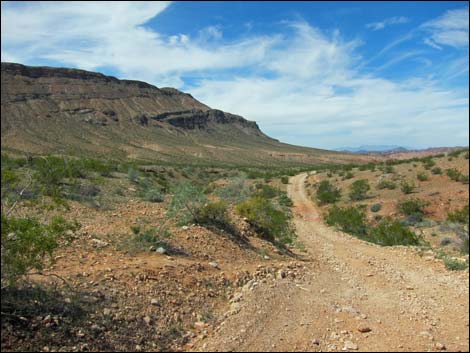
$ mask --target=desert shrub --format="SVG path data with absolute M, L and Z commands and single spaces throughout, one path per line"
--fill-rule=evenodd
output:
M 280 193 L 282 194 L 278 197 L 278 201 L 281 206 L 287 207 L 291 207 L 293 206 L 293 202 L 292 201 L 287 194 L 287 193 L 283 192 L 285 193 Z
M 440 244 L 442 246 L 446 246 L 452 243 L 452 239 L 448 237 L 443 237 L 445 238 L 441 239 Z
M 130 181 L 135 183 L 138 182 L 140 173 L 134 168 L 133 167 L 129 167 L 127 174 L 127 176 Z
M 386 165 L 384 169 L 384 172 L 390 174 L 395 172 L 394 167 L 391 165 Z
M 203 188 L 195 185 L 189 182 L 184 182 L 175 186 L 173 192 L 173 196 L 168 206 L 167 216 L 170 217 L 176 218 L 179 225 L 187 224 L 194 221 L 196 217 L 196 212 L 206 203 L 206 199 Z
M 417 174 L 417 179 L 420 181 L 427 181 L 429 178 L 427 174 L 423 172 L 421 172 Z
M 413 193 L 416 187 L 413 182 L 403 181 L 400 186 L 401 191 L 405 194 L 409 194 Z
M 269 185 L 262 185 L 261 188 L 259 188 L 255 194 L 255 196 L 257 196 L 268 199 L 271 199 L 275 197 L 279 194 L 279 190 Z
M 212 226 L 224 230 L 231 230 L 233 227 L 230 221 L 227 211 L 227 206 L 225 202 L 221 201 L 215 202 L 210 202 L 199 208 L 195 212 L 195 217 L 194 221 L 198 224 L 208 226 Z
M 371 228 L 365 240 L 384 246 L 405 245 L 419 245 L 421 238 L 416 234 L 398 221 L 391 218 L 387 217 L 380 222 L 377 226 Z
M 163 202 L 165 198 L 165 195 L 161 188 L 151 188 L 144 191 L 143 195 L 143 199 L 146 201 L 158 203 Z
M 432 158 L 428 157 L 423 160 L 424 167 L 426 170 L 430 170 L 434 165 L 435 167 L 435 162 Z
M 424 213 L 424 208 L 429 205 L 429 202 L 427 201 L 422 200 L 418 199 L 412 199 L 410 200 L 403 201 L 399 203 L 398 202 L 397 208 L 399 212 L 406 216 L 410 216 L 416 219 L 417 223 L 418 222 L 422 221 Z
M 162 224 L 157 227 L 154 227 L 142 230 L 140 227 L 131 227 L 132 235 L 123 239 L 120 245 L 120 248 L 127 251 L 131 253 L 156 250 L 157 248 L 162 247 L 167 251 L 171 251 L 172 247 L 168 242 L 168 239 L 172 236 L 167 226 Z
M 365 199 L 367 197 L 367 193 L 370 189 L 370 185 L 366 179 L 361 179 L 353 182 L 350 187 L 350 191 L 349 195 L 350 199 L 354 201 L 361 200 Z
M 376 187 L 378 189 L 387 189 L 392 190 L 396 188 L 396 184 L 394 182 L 385 180 L 383 180 L 379 182 Z
M 458 180 L 464 184 L 469 184 L 469 176 L 467 175 L 461 175 L 460 179 Z
M 347 172 L 344 177 L 344 179 L 350 179 L 354 177 L 354 174 L 351 172 Z
M 462 175 L 458 170 L 454 168 L 451 168 L 446 170 L 446 173 L 449 178 L 454 181 L 460 181 L 462 176 Z
M 295 233 L 290 224 L 290 215 L 282 210 L 276 209 L 270 200 L 257 196 L 249 199 L 248 200 L 237 205 L 236 210 L 242 216 L 247 218 L 250 224 L 254 226 L 258 233 L 263 237 L 271 241 L 278 241 L 284 244 L 291 243 L 295 240 Z
M 281 183 L 284 184 L 288 184 L 288 177 L 286 176 L 282 176 L 281 179 Z
M 465 262 L 454 258 L 446 257 L 445 256 L 444 261 L 445 267 L 450 270 L 455 271 L 459 271 L 464 270 L 468 268 L 468 264 Z
M 468 151 L 466 152 L 465 153 L 464 158 L 468 160 L 470 158 L 469 153 L 469 151 Z
M 376 212 L 380 211 L 382 206 L 381 205 L 380 203 L 375 203 L 377 204 L 373 204 L 370 209 L 372 212 Z
M 43 269 L 46 260 L 53 260 L 52 254 L 59 245 L 60 241 L 66 239 L 66 234 L 68 230 L 74 231 L 78 228 L 78 224 L 69 223 L 60 217 L 55 217 L 47 224 L 42 224 L 38 220 L 31 218 L 18 218 L 6 216 L 2 212 L 1 219 L 1 273 L 2 283 L 11 284 L 15 282 L 29 271 L 34 269 L 39 271 Z
M 431 173 L 437 175 L 443 174 L 442 173 L 442 169 L 439 167 L 435 167 L 431 169 Z
M 461 210 L 457 210 L 448 214 L 447 219 L 449 221 L 458 223 L 469 224 L 469 205 L 465 205 Z
M 334 205 L 328 212 L 326 219 L 327 224 L 331 226 L 336 226 L 343 231 L 359 237 L 363 237 L 367 235 L 368 227 L 365 221 L 366 217 L 364 211 L 356 207 L 352 207 L 341 208 Z
M 216 195 L 225 200 L 236 202 L 240 202 L 245 200 L 249 197 L 250 193 L 249 187 L 246 184 L 245 178 L 241 177 L 237 177 L 229 180 L 228 184 L 225 186 L 216 190 Z
M 316 197 L 318 201 L 322 204 L 334 203 L 340 199 L 341 195 L 341 189 L 337 188 L 327 180 L 325 180 L 320 182 L 316 191 Z

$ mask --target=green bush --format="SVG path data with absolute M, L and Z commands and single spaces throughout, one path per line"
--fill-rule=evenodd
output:
M 401 190 L 404 194 L 409 194 L 413 193 L 416 187 L 412 182 L 403 181 L 400 186 Z
M 449 169 L 447 169 L 446 173 L 449 178 L 454 181 L 461 181 L 462 176 L 463 176 L 457 169 L 453 168 Z
M 210 202 L 206 204 L 200 208 L 196 209 L 195 216 L 195 223 L 202 225 L 209 226 L 213 226 L 219 229 L 226 230 L 231 230 L 233 227 L 230 221 L 227 211 L 227 206 L 225 202 L 221 201 L 215 202 Z
M 287 193 L 284 192 L 279 196 L 278 201 L 281 206 L 290 207 L 294 206 L 292 201 L 287 194 Z
M 398 203 L 397 208 L 399 212 L 406 216 L 410 216 L 414 218 L 417 222 L 421 222 L 423 218 L 424 214 L 424 208 L 430 204 L 428 201 L 426 201 L 418 199 L 413 199 L 404 201 Z
M 324 180 L 320 182 L 316 191 L 316 197 L 320 204 L 324 204 L 333 203 L 337 202 L 340 199 L 341 195 L 341 190 L 333 185 L 327 180 Z
M 442 169 L 440 167 L 436 167 L 432 169 L 431 172 L 433 174 L 438 175 L 442 174 Z
M 386 165 L 388 166 L 385 166 L 384 172 L 390 174 L 395 172 L 394 167 L 390 165 Z
M 344 179 L 350 179 L 354 177 L 354 174 L 351 172 L 347 172 L 345 176 L 344 175 Z
M 218 188 L 215 193 L 221 198 L 225 200 L 236 202 L 240 202 L 245 200 L 249 197 L 250 193 L 249 187 L 246 184 L 245 178 L 241 177 L 235 177 L 237 178 L 230 179 L 227 185 L 221 188 Z
M 337 226 L 341 230 L 347 233 L 360 237 L 365 237 L 368 231 L 368 227 L 365 221 L 366 220 L 366 216 L 363 210 L 352 206 L 344 208 L 340 208 L 335 205 L 329 209 L 326 219 L 327 224 L 331 226 Z
M 78 228 L 78 224 L 67 223 L 63 218 L 57 217 L 53 218 L 48 224 L 42 224 L 34 218 L 22 218 L 8 217 L 2 213 L 1 218 L 1 273 L 2 283 L 11 284 L 15 282 L 29 271 L 33 269 L 38 270 L 42 270 L 47 259 L 51 261 L 53 260 L 52 254 L 59 245 L 60 241 L 66 239 L 66 232 L 69 230 L 74 231 Z
M 284 184 L 288 184 L 288 180 L 289 180 L 287 176 L 282 176 L 281 179 L 281 183 Z
M 295 233 L 290 224 L 290 214 L 277 209 L 275 207 L 270 200 L 257 196 L 249 199 L 248 200 L 237 205 L 236 210 L 242 217 L 246 217 L 250 223 L 254 226 L 259 234 L 266 239 L 273 241 L 278 241 L 284 244 L 291 243 L 295 240 Z
M 392 190 L 396 188 L 396 184 L 394 182 L 385 180 L 383 180 L 379 182 L 376 187 L 378 189 L 387 189 Z
M 262 185 L 261 188 L 259 188 L 255 194 L 255 196 L 257 196 L 268 199 L 271 199 L 279 195 L 279 190 L 269 185 Z
M 197 210 L 203 207 L 206 202 L 206 199 L 203 188 L 195 185 L 189 182 L 184 182 L 175 186 L 173 192 L 173 196 L 168 206 L 167 216 L 177 219 L 179 225 L 182 225 L 194 222 Z
M 427 174 L 423 172 L 421 172 L 417 174 L 417 179 L 420 181 L 427 181 L 429 178 Z
M 370 185 L 366 179 L 361 179 L 353 182 L 350 187 L 350 191 L 349 195 L 350 199 L 354 201 L 361 200 L 365 199 L 367 197 L 367 193 L 370 189 Z
M 419 245 L 421 241 L 420 237 L 398 221 L 387 217 L 380 222 L 377 226 L 371 228 L 365 240 L 384 246 L 407 245 Z
M 469 205 L 465 205 L 461 210 L 457 210 L 448 214 L 447 219 L 449 221 L 458 223 L 469 224 Z
M 434 165 L 435 167 L 435 163 L 434 160 L 430 157 L 426 157 L 423 161 L 425 169 L 428 170 L 430 170 Z
M 171 233 L 168 229 L 168 227 L 163 224 L 159 226 L 154 228 L 150 228 L 143 230 L 139 227 L 131 227 L 133 234 L 129 237 L 127 237 L 121 242 L 120 247 L 123 250 L 129 251 L 130 253 L 134 253 L 138 252 L 155 250 L 159 247 L 163 247 L 165 250 L 170 251 L 173 247 L 168 243 L 167 239 L 171 237 Z
M 451 258 L 449 257 L 445 257 L 444 260 L 445 267 L 450 270 L 455 271 L 459 271 L 464 270 L 468 268 L 468 264 L 466 262 L 456 259 Z
M 377 204 L 373 204 L 370 209 L 372 212 L 376 212 L 380 211 L 382 206 L 381 205 L 380 203 L 375 203 Z
M 143 194 L 143 199 L 146 201 L 158 203 L 163 202 L 165 198 L 165 194 L 164 193 L 161 189 L 157 188 L 152 188 L 145 190 L 145 192 Z

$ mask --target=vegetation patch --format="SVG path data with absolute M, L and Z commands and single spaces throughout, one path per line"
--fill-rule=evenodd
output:
M 362 200 L 366 198 L 367 198 L 367 193 L 370 189 L 370 185 L 366 179 L 361 179 L 353 182 L 350 187 L 350 191 L 349 196 L 351 200 L 355 201 Z
M 334 203 L 338 201 L 340 199 L 341 195 L 341 189 L 337 188 L 327 180 L 323 180 L 325 181 L 321 181 L 317 188 L 316 193 L 316 197 L 320 204 L 325 204 Z

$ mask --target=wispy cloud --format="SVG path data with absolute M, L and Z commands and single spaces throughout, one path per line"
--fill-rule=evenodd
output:
M 406 17 L 402 16 L 397 16 L 399 17 L 392 17 L 384 19 L 383 21 L 370 23 L 366 24 L 366 28 L 368 28 L 374 31 L 381 30 L 388 26 L 398 24 L 402 24 L 410 22 L 410 19 Z
M 451 46 L 457 48 L 468 48 L 469 44 L 469 7 L 461 9 L 453 10 L 448 10 L 445 14 L 438 18 L 427 22 L 422 25 L 420 28 L 429 33 L 430 37 L 425 39 L 425 43 L 437 49 L 440 49 L 442 45 Z

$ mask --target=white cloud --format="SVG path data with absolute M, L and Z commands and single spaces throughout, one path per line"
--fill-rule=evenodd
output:
M 422 25 L 421 28 L 430 33 L 430 38 L 427 37 L 426 44 L 439 49 L 439 45 L 445 45 L 460 48 L 468 48 L 469 44 L 469 7 L 465 8 L 453 10 L 449 10 L 443 15 L 436 19 L 427 22 Z
M 393 17 L 385 19 L 383 21 L 366 24 L 366 28 L 372 29 L 374 31 L 380 30 L 385 28 L 385 27 L 390 25 L 401 24 L 410 22 L 410 19 L 406 17 L 402 16 L 397 16 L 399 17 Z
M 64 64 L 91 70 L 106 66 L 115 68 L 121 76 L 157 83 L 170 73 L 177 75 L 182 72 L 209 70 L 237 67 L 253 64 L 262 60 L 266 50 L 276 42 L 276 38 L 259 36 L 214 47 L 206 46 L 184 33 L 167 38 L 152 30 L 143 26 L 146 22 L 166 9 L 168 2 L 48 2 L 42 3 L 30 2 L 16 6 L 3 6 L 2 11 L 2 53 L 15 53 L 15 58 L 24 63 L 39 59 L 48 59 Z M 215 27 L 208 27 L 204 33 L 214 38 L 221 38 L 222 32 Z

